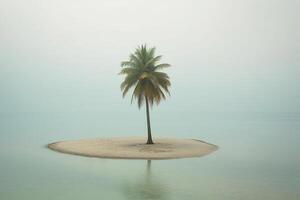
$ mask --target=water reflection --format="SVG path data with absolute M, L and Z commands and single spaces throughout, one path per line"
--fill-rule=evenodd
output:
M 133 200 L 136 199 L 142 200 L 146 199 L 159 200 L 165 200 L 169 199 L 168 196 L 167 191 L 164 185 L 154 176 L 153 176 L 151 168 L 151 160 L 147 160 L 145 175 L 140 179 L 133 183 L 128 183 L 124 184 L 123 189 L 123 191 L 127 199 Z

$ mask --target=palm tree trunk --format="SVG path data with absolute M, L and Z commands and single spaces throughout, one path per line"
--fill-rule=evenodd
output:
M 146 108 L 147 120 L 147 125 L 148 137 L 146 145 L 147 144 L 154 144 L 152 139 L 151 132 L 150 120 L 149 109 L 149 104 L 148 99 L 145 95 L 146 104 Z

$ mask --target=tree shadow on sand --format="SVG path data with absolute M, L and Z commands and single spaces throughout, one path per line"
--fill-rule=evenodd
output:
M 127 199 L 134 200 L 165 200 L 169 199 L 167 193 L 166 189 L 163 184 L 162 184 L 152 175 L 151 166 L 151 160 L 147 160 L 147 163 L 145 175 L 143 178 L 138 180 L 134 183 L 126 183 L 123 187 L 123 191 L 124 195 Z

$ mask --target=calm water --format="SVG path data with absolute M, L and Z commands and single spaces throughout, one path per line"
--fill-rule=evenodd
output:
M 1 0 L 0 5 L 0 200 L 77 200 L 88 199 L 121 200 L 125 199 L 134 200 L 156 199 L 171 200 L 300 200 L 300 105 L 299 14 L 299 2 L 292 0 L 254 0 L 232 1 L 214 0 L 210 1 L 178 0 L 153 1 L 151 5 L 146 1 L 134 0 L 92 0 L 88 1 L 30 0 Z M 57 141 L 83 138 L 146 135 L 145 109 L 139 111 L 135 104 L 130 107 L 130 97 L 122 99 L 120 89 L 121 77 L 117 75 L 120 70 L 120 62 L 128 58 L 129 53 L 139 44 L 156 45 L 158 53 L 164 56 L 162 61 L 173 65 L 167 71 L 172 81 L 171 98 L 151 111 L 153 137 L 197 138 L 217 145 L 221 148 L 212 154 L 201 158 L 170 160 L 117 160 L 88 158 L 62 154 L 48 150 L 44 145 Z
M 173 160 L 155 160 L 151 161 L 141 160 L 119 160 L 88 158 L 57 153 L 45 148 L 45 144 L 58 140 L 87 137 L 126 135 L 139 129 L 140 125 L 130 124 L 130 120 L 112 120 L 112 116 L 81 114 L 77 116 L 73 114 L 47 114 L 27 113 L 1 117 L 1 144 L 0 197 L 5 200 L 16 199 L 127 199 L 223 199 L 289 199 L 293 200 L 299 199 L 300 168 L 299 151 L 299 115 L 290 113 L 237 113 L 228 117 L 226 113 L 214 113 L 207 117 L 203 113 L 199 118 L 191 117 L 187 119 L 181 116 L 173 116 L 169 123 L 160 125 L 164 127 L 172 126 L 172 134 L 165 131 L 154 131 L 154 135 L 200 138 L 221 146 L 218 151 L 205 157 Z M 157 124 L 160 120 L 154 120 Z

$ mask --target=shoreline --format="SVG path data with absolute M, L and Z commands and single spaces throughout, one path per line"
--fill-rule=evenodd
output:
M 207 155 L 217 150 L 218 146 L 206 142 L 201 140 L 195 139 L 186 139 L 164 138 L 155 138 L 155 144 L 145 144 L 147 138 L 141 137 L 117 137 L 113 138 L 100 138 L 88 139 L 74 140 L 54 142 L 47 145 L 48 148 L 57 152 L 81 156 L 90 157 L 116 159 L 144 159 L 148 160 L 165 159 L 171 159 L 184 158 L 199 157 Z

